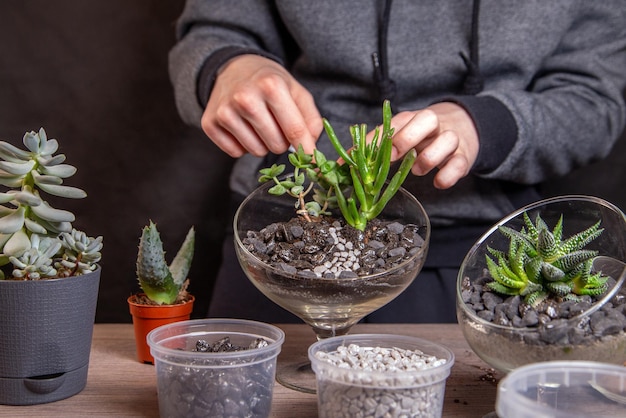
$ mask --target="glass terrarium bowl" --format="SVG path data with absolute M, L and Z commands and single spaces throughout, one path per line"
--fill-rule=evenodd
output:
M 262 261 L 249 251 L 243 242 L 249 231 L 259 231 L 272 223 L 288 221 L 296 216 L 295 199 L 286 195 L 280 196 L 269 195 L 268 190 L 273 184 L 268 183 L 259 187 L 244 200 L 235 215 L 234 224 L 236 253 L 243 270 L 254 285 L 272 301 L 296 315 L 313 328 L 318 339 L 346 334 L 352 326 L 368 314 L 388 303 L 406 289 L 419 273 L 425 261 L 430 237 L 430 223 L 424 208 L 409 192 L 401 188 L 386 206 L 378 219 L 416 225 L 422 241 L 421 247 L 402 262 L 383 272 L 366 276 L 347 278 L 325 278 L 308 275 L 295 274 Z M 278 380 L 285 385 L 307 392 L 315 390 L 302 388 L 297 382 L 292 385 L 281 379 L 280 367 Z M 311 371 L 309 378 L 314 386 L 314 376 Z
M 545 361 L 566 360 L 582 360 L 621 364 L 626 361 L 626 330 L 619 325 L 611 324 L 611 315 L 618 317 L 619 313 L 608 308 L 620 307 L 622 313 L 626 313 L 626 218 L 623 212 L 614 205 L 599 198 L 587 196 L 570 195 L 551 198 L 539 201 L 522 208 L 505 217 L 486 232 L 472 247 L 462 263 L 457 280 L 457 320 L 471 349 L 489 365 L 505 373 L 525 364 Z M 484 300 L 468 300 L 468 287 L 483 282 L 488 275 L 486 264 L 487 246 L 506 251 L 510 240 L 498 231 L 498 226 L 506 225 L 518 231 L 524 226 L 523 215 L 525 211 L 534 223 L 538 214 L 545 221 L 549 229 L 553 229 L 559 218 L 563 215 L 563 240 L 593 225 L 599 220 L 604 232 L 584 248 L 598 251 L 593 263 L 593 271 L 609 276 L 609 290 L 594 303 L 579 304 L 575 315 L 561 319 L 555 314 L 554 321 L 547 321 L 537 326 L 503 325 L 483 319 L 478 315 L 474 303 L 482 304 Z

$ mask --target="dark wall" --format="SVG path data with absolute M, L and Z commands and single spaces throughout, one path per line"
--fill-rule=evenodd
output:
M 62 203 L 77 215 L 75 226 L 93 235 L 104 235 L 103 269 L 97 320 L 101 322 L 130 322 L 126 298 L 138 289 L 134 273 L 138 240 L 143 226 L 151 219 L 157 223 L 170 261 L 191 225 L 197 228 L 196 256 L 190 273 L 192 290 L 198 299 L 194 315 L 203 316 L 207 309 L 211 283 L 219 260 L 220 236 L 225 220 L 223 215 L 230 161 L 206 139 L 199 130 L 185 126 L 177 114 L 167 72 L 167 54 L 174 41 L 173 25 L 183 6 L 183 0 L 144 0 L 122 1 L 97 0 L 13 1 L 1 0 L 0 5 L 0 138 L 21 144 L 23 133 L 43 126 L 50 137 L 58 138 L 68 162 L 78 167 L 78 173 L 66 183 L 83 188 L 89 194 L 86 199 Z
M 140 229 L 151 219 L 158 224 L 170 261 L 191 224 L 197 228 L 196 256 L 191 271 L 191 288 L 198 300 L 194 316 L 204 316 L 220 254 L 221 233 L 226 222 L 227 176 L 231 162 L 196 129 L 185 126 L 177 115 L 167 73 L 167 54 L 174 41 L 173 26 L 185 0 L 54 0 L 1 0 L 0 5 L 0 139 L 20 142 L 24 132 L 44 127 L 50 136 L 61 140 L 62 151 L 80 171 L 68 183 L 85 189 L 89 195 L 85 200 L 67 202 L 67 208 L 74 211 L 79 219 L 75 225 L 93 235 L 103 235 L 105 239 L 102 280 L 97 316 L 99 322 L 130 322 L 126 299 L 137 287 L 135 280 L 135 260 Z M 547 184 L 545 194 L 584 193 L 604 197 L 626 210 L 626 140 L 622 139 L 609 159 Z

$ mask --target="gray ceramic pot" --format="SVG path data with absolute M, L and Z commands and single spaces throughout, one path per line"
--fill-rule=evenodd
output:
M 80 392 L 86 385 L 89 360 L 101 270 L 100 266 L 95 272 L 86 275 L 52 280 L 27 281 L 0 280 L 0 368 L 0 404 L 23 405 L 46 403 L 70 397 Z

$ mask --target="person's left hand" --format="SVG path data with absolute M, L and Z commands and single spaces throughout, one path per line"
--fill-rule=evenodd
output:
M 415 148 L 417 152 L 417 157 L 411 170 L 413 174 L 420 176 L 425 175 L 435 168 L 439 170 L 434 178 L 434 186 L 439 189 L 446 189 L 455 185 L 459 180 L 467 175 L 476 160 L 479 149 L 479 138 L 474 124 L 468 113 L 459 105 L 449 102 L 441 102 L 421 110 L 400 112 L 392 118 L 391 124 L 394 129 L 392 158 L 393 162 L 403 157 L 411 148 Z

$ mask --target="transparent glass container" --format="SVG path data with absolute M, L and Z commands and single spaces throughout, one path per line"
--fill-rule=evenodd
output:
M 422 268 L 427 254 L 430 236 L 430 222 L 422 205 L 402 187 L 390 201 L 377 219 L 388 221 L 396 221 L 406 224 L 413 224 L 419 227 L 419 234 L 423 241 L 421 248 L 404 261 L 381 273 L 353 278 L 335 278 L 305 277 L 287 272 L 262 261 L 249 251 L 243 242 L 249 230 L 258 231 L 275 222 L 286 222 L 296 216 L 295 199 L 287 195 L 279 196 L 270 195 L 267 190 L 273 185 L 268 182 L 258 188 L 245 199 L 235 214 L 234 223 L 236 253 L 242 268 L 249 279 L 266 297 L 294 314 L 311 326 L 317 338 L 321 339 L 348 333 L 351 327 L 368 314 L 390 302 L 411 284 Z M 280 367 L 278 380 L 286 386 L 309 393 L 314 392 L 314 377 L 306 360 L 304 364 L 289 366 L 294 377 L 287 377 L 288 372 L 282 373 Z M 308 377 L 299 374 L 298 369 L 306 369 Z M 336 216 L 341 216 L 338 210 Z
M 593 314 L 610 306 L 623 303 L 626 297 L 626 217 L 618 207 L 602 199 L 588 196 L 568 195 L 542 200 L 522 208 L 505 217 L 486 232 L 472 247 L 462 263 L 457 280 L 457 314 L 458 322 L 468 343 L 474 352 L 488 364 L 505 373 L 517 367 L 530 363 L 555 360 L 584 360 L 623 364 L 626 360 L 626 334 L 625 330 L 595 338 L 589 335 L 581 335 L 581 331 L 590 320 Z M 498 231 L 498 226 L 505 225 L 519 231 L 524 226 L 523 215 L 526 211 L 533 222 L 539 214 L 551 230 L 562 214 L 563 218 L 563 239 L 588 228 L 600 220 L 604 232 L 585 248 L 598 251 L 598 255 L 594 260 L 593 269 L 611 277 L 613 284 L 601 299 L 577 315 L 565 321 L 559 321 L 558 325 L 543 327 L 518 327 L 501 325 L 481 319 L 464 301 L 463 293 L 468 284 L 484 278 L 487 274 L 485 261 L 488 247 L 504 250 L 508 249 L 509 239 Z M 552 343 L 546 343 L 545 335 L 554 336 Z

